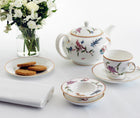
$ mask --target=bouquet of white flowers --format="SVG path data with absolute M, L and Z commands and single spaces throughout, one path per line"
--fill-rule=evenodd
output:
M 24 39 L 24 43 L 23 52 L 25 53 L 26 50 L 29 52 L 27 53 L 29 56 L 34 55 L 36 55 L 36 52 L 39 52 L 39 38 L 37 37 L 35 32 L 36 30 L 41 28 L 44 23 L 44 19 L 45 19 L 49 16 L 54 12 L 56 12 L 55 1 L 49 0 L 0 0 L 0 20 L 2 21 L 6 20 L 7 22 L 6 28 L 5 31 L 7 33 L 11 30 L 11 26 L 15 24 L 18 27 L 22 34 L 22 38 Z

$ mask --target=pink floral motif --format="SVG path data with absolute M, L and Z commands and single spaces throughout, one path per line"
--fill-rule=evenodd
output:
M 111 63 L 107 62 L 106 63 L 107 69 L 108 69 L 110 73 L 121 75 L 125 73 L 119 73 L 119 67 L 121 64 L 121 62 L 119 63 L 115 66 L 114 67 L 109 65 Z
M 89 100 L 87 99 L 89 98 L 83 98 L 80 100 L 85 101 Z
M 88 81 L 90 79 L 87 78 L 85 78 L 80 81 Z
M 103 46 L 103 47 L 100 51 L 101 54 L 104 54 L 105 50 L 106 52 L 107 47 L 105 46 Z
M 77 81 L 71 81 L 67 82 L 68 85 L 71 84 L 75 83 Z
M 76 29 L 76 31 L 80 33 L 82 29 L 83 28 L 80 28 Z
M 114 74 L 114 73 L 118 73 L 115 69 L 115 68 L 111 66 L 107 66 L 107 68 L 110 72 Z
M 81 58 L 81 60 L 85 60 L 87 58 Z
M 78 93 L 76 93 L 76 95 L 81 96 L 85 96 L 85 95 Z
M 77 39 L 76 44 L 79 49 L 79 50 L 84 49 L 86 48 L 82 47 L 84 46 L 80 44 L 78 40 Z
M 87 53 L 91 55 L 92 56 L 93 56 L 94 50 L 92 49 L 88 51 L 86 46 L 83 46 L 84 42 L 84 41 L 79 42 L 79 40 L 76 41 L 76 46 L 74 47 L 69 47 L 67 48 L 68 52 L 68 53 L 72 51 L 76 51 L 77 52 L 77 56 L 79 56 L 80 53 Z

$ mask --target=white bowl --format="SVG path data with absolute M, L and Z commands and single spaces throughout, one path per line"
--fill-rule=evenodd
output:
M 106 89 L 105 85 L 101 82 L 98 81 L 98 80 L 86 78 L 77 78 L 79 79 L 74 79 L 69 81 L 62 84 L 61 89 L 63 93 L 63 95 L 65 98 L 66 99 L 70 102 L 77 105 L 87 105 L 96 101 L 100 99 L 104 96 L 105 89 Z

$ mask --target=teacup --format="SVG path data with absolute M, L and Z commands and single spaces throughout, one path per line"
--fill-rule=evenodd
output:
M 131 61 L 133 57 L 133 55 L 129 52 L 122 50 L 111 50 L 107 51 L 103 56 L 103 59 L 105 67 L 105 69 L 107 76 L 111 79 L 123 79 L 125 78 L 125 74 L 128 73 L 134 72 L 136 68 L 135 64 L 132 62 Z

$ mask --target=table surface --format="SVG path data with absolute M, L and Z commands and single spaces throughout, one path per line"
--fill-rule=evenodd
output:
M 73 28 L 77 27 L 82 26 L 84 21 L 88 21 L 91 25 L 100 27 L 104 29 L 111 24 L 115 25 L 116 27 L 111 35 L 112 44 L 111 45 L 111 49 L 122 49 L 127 50 L 133 53 L 134 57 L 133 61 L 138 65 L 140 65 L 140 58 L 139 54 L 140 48 L 140 17 L 139 13 L 140 9 L 139 4 L 139 0 L 127 1 L 129 0 L 119 0 L 115 1 L 111 0 L 95 0 L 97 1 L 89 0 L 56 0 L 58 11 L 46 20 L 46 24 L 43 29 L 39 31 L 41 50 L 40 56 L 44 57 L 49 58 L 55 62 L 55 70 L 47 74 L 47 75 L 35 78 L 16 78 L 6 73 L 4 69 L 4 66 L 6 62 L 14 58 L 17 58 L 16 51 L 16 38 L 17 34 L 16 31 L 16 27 L 13 27 L 13 30 L 8 34 L 3 33 L 5 22 L 0 22 L 0 79 L 14 79 L 12 80 L 49 84 L 55 86 L 55 90 L 54 95 L 50 102 L 46 106 L 44 109 L 39 109 L 27 107 L 5 103 L 0 102 L 0 117 L 3 118 L 48 118 L 77 118 L 75 117 L 84 118 L 122 118 L 140 118 L 140 79 L 130 82 L 122 84 L 113 84 L 105 83 L 107 87 L 104 98 L 101 100 L 91 105 L 84 107 L 75 106 L 65 101 L 62 95 L 60 87 L 63 82 L 67 80 L 79 77 L 83 77 L 87 76 L 91 78 L 95 78 L 91 71 L 91 66 L 79 66 L 72 63 L 71 61 L 63 59 L 57 52 L 55 48 L 55 39 L 59 33 L 67 33 Z

